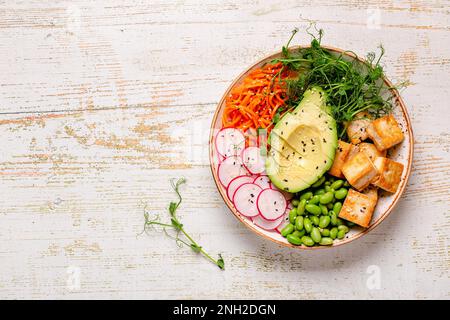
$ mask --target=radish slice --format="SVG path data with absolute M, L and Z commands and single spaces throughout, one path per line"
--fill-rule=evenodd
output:
M 261 175 L 257 177 L 256 178 L 253 182 L 254 183 L 258 185 L 263 189 L 271 188 L 271 183 L 269 177 L 266 175 Z
M 283 216 L 286 210 L 287 206 L 287 201 L 282 193 L 276 190 L 270 189 L 264 189 L 259 195 L 257 200 L 257 204 L 258 210 L 261 214 L 263 218 L 270 221 L 275 220 Z
M 245 148 L 242 152 L 242 156 L 243 164 L 246 166 L 247 170 L 253 174 L 259 174 L 265 171 L 265 158 L 261 153 L 261 149 L 257 147 L 247 147 L 249 148 Z
M 265 230 L 270 231 L 275 229 L 282 224 L 284 220 L 284 216 L 282 216 L 275 220 L 268 220 L 264 219 L 260 214 L 252 219 L 253 223 L 258 226 Z
M 238 187 L 234 194 L 233 198 L 233 202 L 238 212 L 247 217 L 253 217 L 259 215 L 259 212 L 257 206 L 257 200 L 258 196 L 262 189 L 259 186 L 252 183 L 245 183 Z
M 233 128 L 223 128 L 218 132 L 216 136 L 215 143 L 216 149 L 218 153 L 225 157 L 235 156 L 236 155 L 240 155 L 242 151 L 245 147 L 245 138 L 243 134 L 240 130 Z
M 227 195 L 230 200 L 233 200 L 233 197 L 235 192 L 242 184 L 247 183 L 253 183 L 254 178 L 250 176 L 243 175 L 235 178 L 228 184 L 227 191 Z
M 242 175 L 249 175 L 247 171 L 241 161 L 240 157 L 236 156 L 232 156 L 224 159 L 218 166 L 218 176 L 221 183 L 224 187 L 227 187 L 231 181 L 235 178 Z

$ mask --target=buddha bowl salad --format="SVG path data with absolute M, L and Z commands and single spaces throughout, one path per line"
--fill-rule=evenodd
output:
M 383 84 L 383 70 L 379 62 L 384 52 L 382 47 L 378 57 L 373 53 L 368 54 L 364 62 L 349 58 L 342 54 L 331 51 L 321 46 L 322 31 L 318 30 L 317 36 L 312 35 L 311 47 L 289 50 L 289 45 L 295 34 L 295 30 L 287 45 L 283 47 L 281 57 L 252 71 L 232 89 L 226 99 L 222 117 L 222 127 L 214 137 L 214 149 L 218 159 L 217 176 L 236 211 L 262 229 L 280 233 L 289 243 L 299 246 L 328 246 L 344 238 L 352 226 L 369 227 L 378 198 L 378 188 L 395 194 L 400 182 L 404 165 L 387 158 L 386 150 L 402 142 L 404 134 L 392 114 L 393 97 Z

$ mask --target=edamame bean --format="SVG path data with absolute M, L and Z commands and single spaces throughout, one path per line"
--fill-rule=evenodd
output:
M 323 215 L 327 215 L 328 213 L 328 209 L 325 205 L 321 204 L 319 204 L 320 210 L 321 208 L 321 212 Z
M 303 222 L 304 228 L 306 232 L 306 233 L 310 233 L 313 227 L 310 219 L 309 218 L 305 218 Z
M 315 243 L 319 243 L 322 237 L 320 232 L 318 228 L 314 227 L 311 232 L 310 236 Z
M 281 231 L 281 235 L 284 237 L 285 237 L 289 234 L 291 234 L 294 230 L 295 228 L 293 224 L 289 224 L 285 226 Z
M 295 199 L 294 198 L 291 202 L 291 204 L 295 207 L 297 207 L 299 204 L 299 200 Z
M 286 235 L 288 236 L 286 237 L 288 242 L 295 245 L 301 245 L 302 243 L 301 239 L 298 237 L 292 234 L 288 234 L 290 235 Z
M 338 231 L 337 227 L 333 227 L 330 231 L 330 238 L 335 239 L 337 237 Z
M 319 202 L 322 204 L 327 204 L 331 202 L 333 200 L 334 196 L 333 192 L 330 191 L 320 196 Z
M 330 221 L 333 226 L 337 226 L 337 217 L 336 213 L 333 212 L 335 211 L 331 212 L 330 217 Z
M 325 180 L 325 176 L 322 176 L 318 181 L 311 185 L 314 188 L 316 188 L 320 186 Z
M 302 243 L 307 246 L 312 246 L 314 245 L 314 241 L 308 236 L 303 236 L 301 239 Z
M 300 238 L 304 235 L 305 235 L 305 231 L 304 229 L 300 231 L 298 230 L 294 231 L 292 234 Z
M 322 238 L 319 243 L 321 245 L 332 245 L 333 243 L 333 239 L 332 239 L 328 237 L 322 237 Z
M 308 203 L 311 204 L 315 204 L 319 203 L 320 199 L 320 196 L 318 195 L 314 195 L 309 201 Z
M 317 216 L 311 216 L 310 219 L 312 223 L 314 226 L 318 226 L 319 224 L 319 217 Z
M 321 233 L 322 237 L 329 237 L 330 235 L 330 230 L 325 228 L 326 229 L 322 229 Z
M 302 199 L 302 201 L 301 199 L 297 208 L 297 215 L 303 215 L 305 211 L 305 206 L 307 202 L 307 200 L 306 199 Z
M 345 225 L 341 225 L 337 227 L 339 228 L 338 229 L 339 231 L 343 230 L 345 232 L 343 233 L 347 233 L 349 232 L 349 228 Z
M 297 210 L 298 209 L 294 208 L 289 211 L 289 219 L 290 223 L 294 224 L 295 222 L 295 220 L 297 216 Z
M 321 228 L 325 228 L 329 225 L 331 220 L 329 216 L 322 216 L 320 217 L 319 226 Z
M 343 239 L 345 237 L 345 233 L 344 230 L 339 230 L 337 234 L 337 238 L 339 239 Z
M 304 218 L 301 216 L 297 216 L 295 220 L 295 226 L 296 230 L 303 230 L 304 224 Z
M 301 195 L 300 200 L 304 199 L 307 200 L 311 199 L 313 195 L 313 193 L 309 191 L 310 192 L 307 192 Z
M 335 190 L 337 190 L 342 187 L 342 186 L 344 183 L 344 181 L 342 180 L 337 180 L 331 184 L 330 187 Z
M 325 206 L 330 210 L 334 209 L 333 208 L 333 203 L 330 203 Z
M 307 211 L 312 214 L 317 215 L 319 215 L 321 212 L 321 208 L 314 204 L 307 204 L 305 207 L 306 211 Z
M 329 186 L 325 186 L 324 188 L 326 192 L 327 192 L 331 191 L 331 187 Z
M 337 217 L 336 226 L 338 227 L 342 225 L 343 225 L 343 223 L 342 219 L 338 218 Z
M 342 203 L 340 202 L 335 202 L 333 206 L 333 212 L 337 213 L 335 214 L 338 215 L 342 207 Z
M 346 197 L 348 192 L 347 189 L 343 188 L 338 189 L 340 190 L 335 191 L 335 195 L 334 193 L 335 198 L 340 200 L 345 198 Z
M 323 189 L 318 189 L 315 193 L 315 195 L 321 195 L 325 193 L 325 190 Z
M 325 181 L 324 185 L 326 186 L 330 186 L 331 184 L 331 182 L 329 181 Z

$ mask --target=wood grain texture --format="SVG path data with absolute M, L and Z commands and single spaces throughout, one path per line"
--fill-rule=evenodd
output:
M 450 299 L 449 267 L 450 201 L 450 152 L 449 115 L 446 106 L 450 91 L 450 5 L 449 1 L 221 1 L 31 1 L 0 1 L 0 175 L 2 198 L 0 209 L 0 298 L 154 298 L 276 298 L 395 298 Z M 235 219 L 222 202 L 210 174 L 207 144 L 210 121 L 218 101 L 232 79 L 254 61 L 278 49 L 285 42 L 291 28 L 307 26 L 305 19 L 315 20 L 326 31 L 324 43 L 352 50 L 361 55 L 383 43 L 386 49 L 385 72 L 394 81 L 408 80 L 413 84 L 401 93 L 409 109 L 416 141 L 413 171 L 406 193 L 396 210 L 370 234 L 344 247 L 316 252 L 299 252 L 279 247 L 251 234 Z M 144 207 L 164 215 L 167 204 L 175 197 L 170 191 L 169 178 L 182 176 L 188 179 L 180 214 L 185 225 L 210 252 L 223 254 L 227 269 L 224 273 L 186 249 L 181 249 L 161 234 L 137 236 L 142 228 Z M 369 289 L 370 265 L 380 267 L 381 289 Z M 72 270 L 79 272 L 79 286 L 71 286 Z M 309 41 L 304 37 L 298 37 L 301 44 Z

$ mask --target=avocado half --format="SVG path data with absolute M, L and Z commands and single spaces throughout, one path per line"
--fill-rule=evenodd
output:
M 332 166 L 337 146 L 337 135 L 336 122 L 332 116 L 330 106 L 326 104 L 327 98 L 325 93 L 320 87 L 312 87 L 305 92 L 302 100 L 292 113 L 286 113 L 278 122 L 270 134 L 270 150 L 267 157 L 266 164 L 267 175 L 275 186 L 287 192 L 296 193 L 309 187 L 319 179 Z

